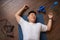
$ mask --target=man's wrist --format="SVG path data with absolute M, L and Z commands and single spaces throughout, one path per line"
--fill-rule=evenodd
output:
M 51 19 L 53 18 L 48 18 Z
M 49 18 L 50 21 L 52 21 L 52 18 Z

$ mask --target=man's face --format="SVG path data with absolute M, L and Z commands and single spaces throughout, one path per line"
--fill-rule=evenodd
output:
M 36 17 L 35 13 L 30 13 L 28 17 L 28 20 L 31 22 L 35 22 L 36 21 Z

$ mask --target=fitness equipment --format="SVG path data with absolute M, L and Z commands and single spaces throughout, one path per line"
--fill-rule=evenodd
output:
M 40 6 L 37 11 L 40 12 L 46 13 L 46 9 L 45 8 L 47 7 L 43 6 Z M 58 5 L 58 1 L 55 1 L 50 7 L 50 9 L 54 9 L 54 7 Z
M 46 6 L 40 6 L 38 10 L 38 12 L 44 12 L 45 13 L 46 12 L 45 7 Z
M 50 9 L 54 9 L 53 8 L 58 5 L 58 1 L 55 1 L 50 7 Z

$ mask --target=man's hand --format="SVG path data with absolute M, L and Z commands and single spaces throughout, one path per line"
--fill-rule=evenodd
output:
M 48 16 L 51 20 L 53 17 L 53 13 L 51 12 L 49 12 Z
M 25 10 L 29 8 L 28 5 L 24 5 L 23 7 Z

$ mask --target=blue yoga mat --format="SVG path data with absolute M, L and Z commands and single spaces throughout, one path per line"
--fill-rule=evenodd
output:
M 39 22 L 44 24 L 44 22 L 43 15 L 41 14 L 37 14 L 36 17 L 37 17 L 36 22 Z M 19 35 L 19 40 L 23 40 L 23 35 L 22 30 L 20 25 L 18 23 L 18 27 Z M 40 40 L 47 40 L 46 32 L 41 32 L 40 36 Z M 27 16 L 25 15 L 21 16 L 23 17 L 23 19 L 27 20 Z

